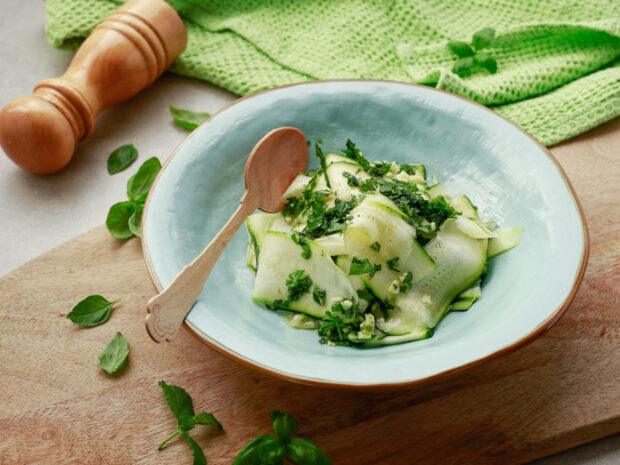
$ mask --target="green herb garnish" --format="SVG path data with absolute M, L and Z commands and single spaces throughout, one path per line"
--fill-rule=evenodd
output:
M 330 180 L 329 179 L 327 173 L 327 169 L 326 158 L 319 145 L 319 142 L 315 142 L 315 154 L 320 160 L 321 169 L 324 175 L 324 178 L 328 187 L 331 188 Z
M 309 439 L 297 437 L 290 438 L 296 428 L 296 421 L 288 414 L 273 409 L 270 414 L 275 436 L 265 434 L 258 437 L 250 442 L 242 449 L 234 460 L 233 465 L 283 464 L 287 455 L 295 462 L 302 465 L 331 465 L 330 458 Z
M 161 164 L 157 158 L 153 157 L 145 161 L 141 166 L 136 174 L 129 178 L 127 185 L 127 191 L 128 201 L 118 202 L 111 207 L 106 218 L 106 225 L 112 236 L 118 239 L 128 239 L 134 236 L 141 237 L 141 218 L 145 200 L 149 190 L 157 175 L 161 168 Z
M 170 106 L 169 109 L 171 115 L 175 123 L 181 127 L 187 130 L 192 131 L 210 117 L 210 114 L 205 112 L 196 112 L 184 109 L 180 109 Z
M 192 400 L 188 393 L 183 389 L 177 386 L 167 384 L 161 380 L 159 383 L 163 391 L 166 400 L 173 414 L 177 420 L 177 429 L 159 445 L 158 450 L 162 449 L 166 443 L 177 435 L 181 435 L 189 444 L 193 452 L 193 465 L 206 465 L 207 461 L 199 445 L 186 433 L 197 425 L 215 425 L 221 430 L 222 426 L 213 414 L 204 412 L 195 415 L 193 407 Z
M 315 285 L 313 291 L 313 300 L 318 304 L 324 307 L 326 295 L 326 290 L 321 289 L 319 286 Z
M 125 365 L 129 354 L 129 348 L 126 340 L 122 333 L 118 332 L 115 336 L 98 357 L 98 364 L 102 369 L 111 374 L 117 371 Z
M 399 291 L 399 292 L 404 294 L 408 292 L 411 288 L 412 287 L 413 275 L 411 272 L 407 272 L 400 286 Z
M 304 276 L 305 270 L 298 270 L 289 274 L 287 279 L 285 283 L 288 289 L 288 297 L 286 301 L 290 303 L 299 299 L 304 294 L 308 293 L 313 284 L 313 282 L 309 276 Z
M 130 166 L 138 157 L 138 153 L 135 147 L 131 144 L 126 144 L 113 151 L 109 156 L 107 162 L 107 172 L 111 175 L 121 172 Z
M 106 322 L 109 318 L 112 308 L 120 299 L 111 302 L 100 295 L 91 295 L 79 302 L 71 311 L 67 316 L 71 321 L 82 326 L 91 327 L 99 325 Z
M 297 236 L 296 234 L 292 234 L 291 237 L 294 242 L 302 248 L 302 251 L 301 256 L 306 260 L 311 258 L 312 253 L 310 245 L 305 237 L 301 236 Z
M 380 251 L 381 247 L 381 244 L 377 241 L 370 245 L 372 250 Z
M 374 271 L 374 267 L 367 258 L 361 260 L 353 256 L 349 272 L 349 275 L 359 275 L 367 273 L 371 273 Z
M 387 261 L 388 269 L 398 272 L 400 271 L 399 266 L 399 257 L 395 257 Z
M 495 30 L 491 28 L 485 28 L 478 31 L 473 35 L 471 45 L 461 41 L 449 41 L 448 46 L 459 58 L 455 63 L 452 70 L 457 74 L 462 75 L 464 71 L 470 69 L 473 65 L 477 65 L 486 69 L 492 74 L 497 71 L 497 63 L 495 59 L 491 57 L 488 53 L 482 50 L 490 45 L 494 39 L 495 35 Z
M 312 238 L 315 238 L 340 232 L 345 230 L 347 226 L 346 221 L 350 219 L 349 212 L 358 204 L 357 199 L 352 199 L 348 201 L 342 201 L 336 197 L 334 208 L 326 209 L 324 202 L 320 199 L 309 202 L 307 213 L 307 224 L 302 233 Z M 314 192 L 313 196 L 318 194 Z

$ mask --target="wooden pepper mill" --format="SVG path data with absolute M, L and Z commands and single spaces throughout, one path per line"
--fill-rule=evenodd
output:
M 125 100 L 152 84 L 172 63 L 186 47 L 187 35 L 183 22 L 174 9 L 163 0 L 131 0 L 123 5 L 93 30 L 91 34 L 78 50 L 65 74 L 57 78 L 43 80 L 35 88 L 32 96 L 15 99 L 7 104 L 0 112 L 0 144 L 6 153 L 17 165 L 30 172 L 40 174 L 54 173 L 64 167 L 73 156 L 76 141 L 86 138 L 92 133 L 97 114 L 102 110 Z

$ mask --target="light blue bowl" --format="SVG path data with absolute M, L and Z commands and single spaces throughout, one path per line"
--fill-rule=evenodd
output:
M 244 189 L 244 166 L 252 147 L 270 130 L 283 126 L 299 127 L 310 141 L 323 140 L 325 151 L 340 151 L 350 137 L 370 160 L 391 160 L 423 164 L 454 194 L 466 193 L 479 208 L 482 216 L 505 226 L 522 225 L 526 230 L 520 246 L 490 261 L 482 298 L 467 312 L 447 314 L 431 339 L 374 349 L 320 346 L 315 332 L 287 328 L 281 316 L 251 301 L 255 275 L 245 266 L 247 232 L 243 226 L 218 261 L 197 303 L 186 318 L 186 327 L 208 345 L 241 362 L 283 378 L 307 383 L 349 387 L 395 386 L 423 381 L 481 362 L 531 341 L 556 321 L 572 299 L 583 274 L 588 254 L 587 228 L 572 186 L 548 151 L 519 128 L 488 109 L 455 95 L 421 86 L 383 81 L 331 81 L 300 84 L 266 91 L 241 99 L 211 118 L 188 136 L 166 163 L 149 194 L 143 222 L 143 249 L 148 268 L 157 289 L 165 288 L 185 265 L 191 262 L 220 229 L 238 205 Z

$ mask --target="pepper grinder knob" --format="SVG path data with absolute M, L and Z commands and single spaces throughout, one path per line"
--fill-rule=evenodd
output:
M 0 112 L 0 144 L 8 156 L 20 167 L 33 173 L 44 174 L 56 172 L 65 166 L 72 158 L 76 142 L 89 136 L 92 132 L 97 114 L 103 109 L 128 99 L 153 83 L 173 62 L 186 47 L 187 35 L 184 24 L 174 9 L 163 0 L 131 0 L 122 6 L 96 27 L 78 50 L 65 74 L 57 78 L 43 80 L 35 87 L 33 96 L 18 98 L 8 103 Z

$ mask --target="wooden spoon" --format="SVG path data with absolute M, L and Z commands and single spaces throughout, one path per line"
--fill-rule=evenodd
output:
M 199 296 L 210 273 L 217 260 L 246 217 L 258 209 L 267 212 L 277 212 L 283 208 L 282 195 L 296 176 L 306 169 L 308 157 L 307 143 L 304 135 L 300 130 L 290 127 L 284 127 L 273 130 L 263 137 L 253 149 L 246 164 L 245 173 L 245 192 L 236 211 L 216 236 L 193 262 L 183 268 L 171 283 L 164 291 L 150 299 L 147 305 L 146 330 L 155 342 L 170 341 L 175 339 L 186 315 Z

